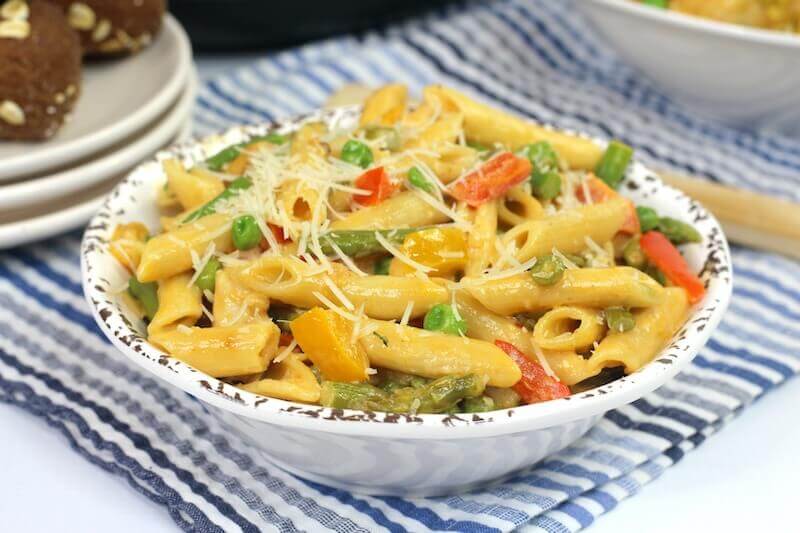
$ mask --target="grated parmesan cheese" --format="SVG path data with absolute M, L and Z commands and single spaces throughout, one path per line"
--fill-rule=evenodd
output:
M 283 361 L 293 352 L 294 348 L 298 346 L 298 344 L 293 338 L 289 345 L 286 346 L 282 351 L 277 354 L 273 360 L 274 363 L 280 363 Z
M 553 247 L 551 253 L 562 262 L 567 269 L 577 269 L 579 268 L 575 263 L 570 260 L 556 248 Z
M 557 377 L 552 369 L 549 364 L 544 353 L 539 345 L 531 338 L 531 343 L 533 347 L 536 356 L 539 363 L 550 377 Z
M 416 303 L 412 301 L 408 301 L 400 321 L 400 325 L 404 326 L 408 325 L 415 304 Z
M 328 287 L 331 291 L 334 296 L 343 304 L 348 311 L 355 311 L 355 306 L 346 296 L 341 290 L 333 281 L 328 275 L 323 277 L 323 281 Z

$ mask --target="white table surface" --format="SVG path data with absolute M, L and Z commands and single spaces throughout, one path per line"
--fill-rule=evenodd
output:
M 712 531 L 796 531 L 797 479 L 800 468 L 800 379 L 795 379 L 767 396 L 654 482 L 645 487 L 640 493 L 597 521 L 590 529 L 594 533 L 617 533 L 629 531 L 665 532 Z M 0 486 L 0 530 L 12 532 L 99 532 L 132 533 L 170 531 L 177 529 L 165 511 L 132 489 L 124 482 L 89 463 L 71 449 L 64 438 L 41 421 L 14 407 L 0 404 L 0 469 L 4 479 Z M 199 61 L 201 77 L 212 75 L 241 61 L 219 57 Z

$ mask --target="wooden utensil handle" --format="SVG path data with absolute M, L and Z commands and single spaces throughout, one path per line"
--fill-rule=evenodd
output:
M 733 242 L 764 250 L 772 251 L 800 259 L 800 204 L 787 201 L 756 193 L 717 184 L 708 181 L 667 172 L 663 172 L 659 175 L 668 184 L 681 190 L 704 205 L 722 224 L 728 239 Z

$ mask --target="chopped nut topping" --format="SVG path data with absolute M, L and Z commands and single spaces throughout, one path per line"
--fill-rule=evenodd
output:
M 55 102 L 60 105 L 63 104 L 66 100 L 66 98 L 64 94 L 59 92 L 58 94 L 57 92 L 54 98 Z
M 11 125 L 18 126 L 25 124 L 25 114 L 22 108 L 16 103 L 10 100 L 5 100 L 0 103 L 0 119 Z
M 85 4 L 80 2 L 75 2 L 69 7 L 68 16 L 69 24 L 74 28 L 80 30 L 90 30 L 94 28 L 96 21 L 96 16 L 92 8 Z
M 100 42 L 106 39 L 110 35 L 112 28 L 111 22 L 106 19 L 102 19 L 97 25 L 94 30 L 92 34 L 92 40 L 95 42 Z
M 76 86 L 72 84 L 69 85 L 68 85 L 65 91 L 65 93 L 67 97 L 71 97 L 75 95 L 77 91 L 77 90 Z
M 130 37 L 128 33 L 123 30 L 117 30 L 116 33 L 117 40 L 122 44 L 123 48 L 128 49 L 134 49 L 136 45 L 135 41 Z
M 0 38 L 23 39 L 27 38 L 30 34 L 30 25 L 27 21 L 21 20 L 8 20 L 0 22 Z
M 29 17 L 29 8 L 25 0 L 9 0 L 0 7 L 0 18 L 11 20 L 27 21 Z

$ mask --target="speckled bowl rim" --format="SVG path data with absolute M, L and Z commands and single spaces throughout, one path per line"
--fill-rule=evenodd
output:
M 440 438 L 475 438 L 522 432 L 564 424 L 579 419 L 594 416 L 636 400 L 665 383 L 689 363 L 718 325 L 727 307 L 732 291 L 732 269 L 728 244 L 718 223 L 703 207 L 684 194 L 663 184 L 653 173 L 637 162 L 630 166 L 626 183 L 627 190 L 639 198 L 657 198 L 664 213 L 693 222 L 703 236 L 703 243 L 689 248 L 690 263 L 703 266 L 701 276 L 707 287 L 706 297 L 694 307 L 686 323 L 667 347 L 648 364 L 637 372 L 603 386 L 559 400 L 486 413 L 449 415 L 406 415 L 366 411 L 333 409 L 258 396 L 204 374 L 157 349 L 142 338 L 124 315 L 114 296 L 111 279 L 122 276 L 123 268 L 112 261 L 107 244 L 116 223 L 138 220 L 136 206 L 125 208 L 125 202 L 134 202 L 135 193 L 155 189 L 156 183 L 163 183 L 164 177 L 159 161 L 176 156 L 188 164 L 202 159 L 228 145 L 268 131 L 289 132 L 305 121 L 322 120 L 331 124 L 354 120 L 361 108 L 352 106 L 316 112 L 274 124 L 235 127 L 220 135 L 176 145 L 158 153 L 154 159 L 141 165 L 125 178 L 108 197 L 86 229 L 81 248 L 81 264 L 84 292 L 97 323 L 116 347 L 131 360 L 164 380 L 207 403 L 245 418 L 286 427 L 362 436 L 411 439 Z M 592 139 L 602 145 L 605 141 Z

